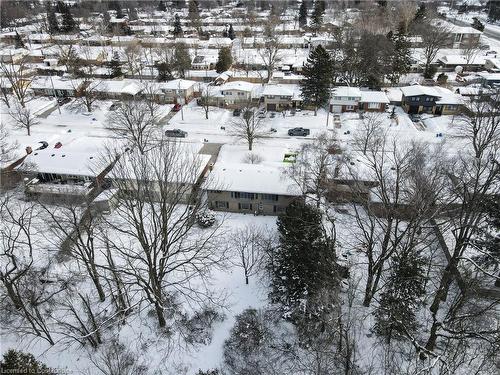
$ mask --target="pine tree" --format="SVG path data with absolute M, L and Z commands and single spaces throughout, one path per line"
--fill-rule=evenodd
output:
M 157 8 L 158 10 L 163 12 L 167 11 L 167 8 L 164 2 L 165 1 L 160 0 L 160 2 L 158 4 L 158 8 Z
M 418 8 L 415 14 L 413 21 L 416 23 L 418 23 L 423 22 L 426 16 L 426 7 L 425 3 L 421 3 Z
M 477 17 L 474 17 L 473 20 L 472 27 L 480 31 L 484 31 L 485 26 L 484 25 Z
M 409 72 L 411 64 L 411 55 L 410 44 L 404 31 L 404 26 L 401 24 L 396 33 L 392 33 L 387 37 L 392 43 L 393 48 L 392 49 L 391 64 L 390 73 L 388 77 L 392 84 L 398 83 L 401 76 Z
M 25 353 L 11 349 L 3 354 L 3 358 L 0 362 L 0 373 L 4 374 L 40 374 L 55 375 L 55 373 L 44 364 L 41 362 L 36 360 L 34 356 L 29 353 Z
M 228 37 L 232 40 L 236 39 L 235 38 L 235 35 L 234 30 L 232 25 L 230 25 L 228 31 Z
M 120 61 L 118 52 L 114 52 L 113 56 L 109 64 L 109 67 L 111 70 L 110 78 L 115 78 L 123 76 L 123 73 L 121 67 L 122 66 L 121 61 Z
M 317 109 L 327 103 L 329 98 L 329 93 L 332 76 L 332 63 L 329 53 L 320 45 L 313 50 L 311 52 L 303 69 L 303 74 L 305 78 L 300 83 L 303 102 L 307 105 L 313 105 L 315 108 L 315 115 L 317 115 Z
M 158 74 L 157 79 L 159 82 L 163 82 L 168 81 L 174 79 L 174 77 L 172 73 L 172 67 L 170 63 L 168 62 L 160 62 L 162 63 L 158 63 L 154 66 L 157 68 Z
M 177 71 L 181 78 L 185 78 L 185 71 L 191 68 L 191 58 L 189 54 L 189 51 L 185 44 L 181 43 L 176 43 L 174 51 L 174 67 Z
M 298 307 L 302 307 L 304 312 L 311 313 L 323 306 L 315 306 L 314 302 L 309 305 L 306 301 L 313 301 L 324 287 L 331 290 L 338 284 L 338 268 L 334 246 L 330 240 L 325 236 L 322 225 L 322 215 L 319 210 L 298 200 L 291 203 L 283 214 L 278 217 L 277 224 L 279 235 L 279 245 L 274 255 L 271 267 L 272 275 L 272 297 L 274 301 L 282 304 L 286 312 L 293 313 Z
M 21 48 L 25 48 L 25 45 L 20 34 L 16 31 L 15 40 L 15 48 L 17 49 Z
M 182 32 L 182 28 L 180 18 L 178 14 L 175 15 L 173 34 L 176 38 L 177 37 L 181 36 L 183 31 Z
M 77 27 L 76 21 L 74 19 L 71 12 L 70 8 L 65 3 L 62 9 L 62 21 L 61 30 L 64 32 L 71 32 L 76 31 Z
M 50 2 L 47 2 L 46 5 L 47 22 L 49 30 L 49 33 L 52 34 L 59 32 L 59 28 L 55 11 L 54 7 L 51 6 Z
M 323 18 L 326 6 L 324 0 L 316 0 L 314 4 L 314 7 L 313 12 L 311 17 L 312 23 L 313 26 L 316 31 L 320 28 L 323 22 Z
M 305 0 L 302 0 L 299 10 L 299 16 L 298 20 L 299 22 L 299 26 L 302 27 L 307 26 L 307 4 Z
M 200 26 L 200 18 L 198 4 L 196 0 L 189 0 L 188 5 L 188 18 L 190 19 L 191 25 L 191 26 L 197 30 L 199 30 Z
M 392 259 L 392 264 L 390 276 L 385 288 L 381 295 L 380 303 L 375 313 L 376 321 L 374 328 L 376 334 L 385 338 L 389 343 L 393 338 L 397 339 L 415 331 L 417 327 L 416 311 L 420 302 L 420 298 L 425 294 L 425 263 L 422 257 L 413 249 L 406 249 Z
M 220 73 L 224 72 L 228 70 L 232 64 L 232 60 L 231 49 L 228 47 L 224 47 L 219 50 L 218 56 L 218 60 L 216 64 L 216 69 L 217 73 Z

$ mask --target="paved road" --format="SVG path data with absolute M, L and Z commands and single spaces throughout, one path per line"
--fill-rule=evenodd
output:
M 485 25 L 485 29 L 483 32 L 483 34 L 489 37 L 498 41 L 500 41 L 500 32 L 497 31 L 488 27 L 488 25 Z M 464 21 L 451 18 L 446 19 L 458 26 L 471 26 L 471 24 Z

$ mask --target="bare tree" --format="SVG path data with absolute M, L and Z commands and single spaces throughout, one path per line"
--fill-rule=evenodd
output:
M 39 282 L 44 270 L 37 267 L 34 255 L 37 250 L 35 246 L 35 236 L 38 232 L 34 222 L 37 214 L 33 204 L 29 203 L 21 204 L 13 200 L 12 195 L 4 195 L 0 201 L 0 236 L 1 240 L 0 257 L 1 262 L 0 281 L 6 293 L 7 298 L 13 308 L 11 312 L 19 318 L 9 324 L 9 329 L 13 329 L 19 334 L 27 334 L 39 337 L 53 345 L 54 343 L 44 312 L 48 302 L 65 287 L 53 288 Z
M 92 353 L 89 356 L 90 360 L 103 375 L 139 375 L 147 373 L 147 367 L 139 364 L 139 357 L 133 353 L 124 345 L 115 340 L 114 340 L 109 344 L 102 348 L 98 354 Z
M 141 59 L 142 53 L 141 49 L 142 49 L 141 45 L 137 41 L 127 46 L 126 46 L 123 52 L 125 59 L 126 64 L 129 74 L 133 75 L 136 73 L 140 72 L 141 68 Z
M 479 38 L 478 39 L 472 38 L 467 38 L 463 43 L 462 49 L 462 53 L 466 61 L 466 63 L 464 69 L 468 69 L 470 64 L 472 64 L 480 51 L 481 44 Z
M 9 114 L 13 122 L 13 127 L 27 131 L 27 136 L 31 135 L 31 128 L 36 125 L 40 123 L 36 116 L 33 115 L 31 109 L 22 105 L 20 102 L 16 102 L 16 104 L 9 110 Z
M 158 117 L 156 112 L 152 113 L 147 100 L 142 100 L 138 99 L 134 100 L 123 101 L 115 111 L 109 113 L 106 120 L 106 126 L 117 135 L 126 139 L 143 154 L 152 147 L 153 138 L 156 128 Z
M 260 117 L 259 119 L 257 112 L 255 108 L 250 107 L 250 103 L 243 109 L 241 116 L 233 120 L 231 126 L 231 134 L 239 139 L 243 139 L 247 142 L 249 151 L 252 151 L 254 143 L 260 139 L 266 138 L 270 132 L 264 130 L 264 123 Z
M 423 46 L 424 68 L 424 78 L 433 78 L 430 76 L 431 70 L 431 66 L 440 50 L 448 45 L 450 41 L 450 32 L 445 26 L 435 25 L 428 23 L 422 23 L 416 29 L 416 33 L 421 36 Z
M 366 156 L 367 150 L 371 147 L 372 149 L 375 143 L 381 141 L 383 135 L 382 131 L 383 125 L 383 115 L 379 113 L 365 113 L 361 122 L 361 126 L 357 129 L 354 136 L 353 142 Z
M 98 222 L 97 217 L 91 212 L 90 207 L 82 207 L 72 204 L 54 207 L 42 205 L 44 211 L 50 219 L 50 226 L 56 240 L 56 245 L 62 247 L 61 251 L 68 252 L 70 256 L 76 260 L 86 270 L 88 275 L 92 281 L 100 301 L 105 301 L 106 296 L 102 284 L 102 277 L 98 271 L 99 266 L 97 260 L 97 254 L 101 250 L 95 245 L 95 240 L 98 230 L 97 226 Z
M 12 91 L 20 104 L 24 108 L 27 100 L 29 91 L 30 81 L 28 77 L 30 68 L 27 55 L 16 64 L 0 62 L 0 71 L 5 78 L 9 82 Z
M 243 228 L 235 230 L 231 237 L 231 244 L 236 253 L 237 260 L 232 263 L 244 270 L 245 283 L 248 285 L 249 281 L 249 277 L 254 275 L 259 271 L 263 257 L 262 254 L 262 247 L 260 243 L 261 231 L 253 225 L 248 225 Z
M 314 142 L 303 144 L 298 153 L 296 161 L 288 167 L 284 169 L 284 173 L 297 183 L 304 195 L 308 194 L 312 194 L 318 208 L 322 199 L 326 196 L 328 185 L 333 178 L 335 169 L 337 162 L 335 155 L 333 155 L 334 150 L 338 149 L 334 137 L 326 133 L 321 133 Z
M 82 106 L 84 106 L 87 112 L 92 112 L 93 106 L 95 102 L 99 99 L 100 95 L 100 90 L 104 83 L 100 80 L 85 81 L 81 87 L 77 83 L 73 82 L 73 87 L 75 91 L 75 102 Z
M 14 152 L 18 146 L 18 141 L 9 141 L 9 132 L 4 122 L 0 122 L 0 164 L 7 163 L 13 160 L 14 156 Z
M 195 288 L 192 284 L 196 279 L 203 284 L 209 273 L 221 260 L 223 253 L 217 246 L 217 233 L 221 223 L 205 230 L 197 230 L 195 216 L 205 208 L 205 202 L 202 198 L 199 186 L 204 166 L 199 156 L 188 149 L 181 148 L 181 144 L 162 138 L 153 148 L 143 153 L 133 149 L 122 155 L 113 168 L 113 184 L 120 191 L 115 197 L 118 205 L 115 209 L 117 220 L 105 220 L 109 229 L 107 239 L 111 250 L 117 259 L 116 268 L 122 276 L 124 283 L 141 292 L 146 300 L 154 307 L 160 328 L 168 325 L 164 313 L 171 308 L 172 297 L 175 293 L 183 295 L 188 301 L 198 302 L 210 300 L 210 296 L 202 290 Z
M 257 49 L 257 51 L 267 72 L 267 76 L 265 82 L 268 83 L 272 76 L 274 70 L 277 64 L 280 60 L 280 45 L 278 37 L 273 34 L 266 37 L 264 42 L 264 46 Z
M 201 105 L 205 113 L 205 117 L 208 121 L 209 117 L 209 114 L 212 95 L 211 94 L 211 86 L 206 86 L 203 90 L 199 100 L 200 105 Z
M 466 117 L 462 121 L 460 131 L 468 140 L 468 144 L 461 148 L 461 152 L 448 165 L 445 171 L 448 181 L 447 187 L 449 210 L 448 215 L 433 223 L 439 239 L 446 230 L 452 237 L 449 242 L 439 241 L 447 262 L 440 270 L 440 278 L 429 308 L 431 315 L 431 320 L 427 341 L 421 352 L 421 358 L 439 356 L 435 352 L 440 338 L 445 336 L 448 340 L 455 341 L 465 337 L 472 341 L 478 341 L 485 345 L 492 345 L 498 338 L 498 328 L 492 324 L 484 325 L 478 331 L 477 320 L 486 321 L 487 315 L 492 313 L 492 304 L 488 302 L 478 303 L 472 314 L 470 310 L 474 303 L 470 296 L 478 294 L 478 275 L 467 283 L 465 276 L 470 274 L 470 269 L 476 270 L 473 275 L 479 271 L 480 278 L 488 276 L 490 280 L 494 278 L 471 261 L 469 252 L 478 228 L 482 227 L 487 219 L 487 214 L 484 209 L 489 197 L 499 195 L 498 179 L 500 170 L 498 159 L 500 139 L 498 109 L 498 103 L 495 95 L 488 100 L 481 98 L 470 102 Z M 452 287 L 456 283 L 458 291 L 452 295 Z M 448 302 L 451 293 L 454 303 Z

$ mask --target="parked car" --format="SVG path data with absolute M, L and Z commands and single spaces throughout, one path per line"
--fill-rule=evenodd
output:
M 37 142 L 41 144 L 42 145 L 38 147 L 37 150 L 42 150 L 47 148 L 48 146 L 48 142 L 44 141 L 39 141 L 41 142 Z
M 275 118 L 276 114 L 277 113 L 273 112 L 270 114 L 270 118 Z
M 110 111 L 114 111 L 118 108 L 121 107 L 121 102 L 114 102 L 114 104 L 113 102 L 109 108 Z
M 414 122 L 420 122 L 422 119 L 420 115 L 418 114 L 414 114 L 410 115 L 411 120 Z
M 180 111 L 182 107 L 181 104 L 177 103 L 173 106 L 173 109 L 171 109 L 175 112 L 176 112 Z
M 257 117 L 262 119 L 265 118 L 266 118 L 266 113 L 264 112 L 260 112 Z
M 274 128 L 272 128 L 271 127 L 270 132 L 275 133 L 278 131 Z
M 61 142 L 57 142 L 56 144 L 55 142 L 54 148 L 57 149 L 61 148 L 62 147 L 62 143 Z
M 241 109 L 235 109 L 233 112 L 233 116 L 240 116 L 241 114 Z
M 171 130 L 167 130 L 165 131 L 165 135 L 168 137 L 184 138 L 186 137 L 188 133 L 180 129 L 173 129 Z
M 57 101 L 58 101 L 58 105 L 61 106 L 70 102 L 71 102 L 71 99 L 68 97 L 61 97 L 63 98 L 58 98 Z
M 293 136 L 306 136 L 310 134 L 310 130 L 305 128 L 299 127 L 291 129 L 288 130 L 288 135 Z

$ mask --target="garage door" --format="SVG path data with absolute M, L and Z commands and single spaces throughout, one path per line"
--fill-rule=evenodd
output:
M 341 113 L 342 111 L 342 106 L 338 105 L 332 105 L 331 107 L 331 111 L 335 113 Z
M 267 106 L 267 110 L 270 111 L 276 111 L 277 104 L 276 106 L 276 104 L 272 104 L 268 103 Z

